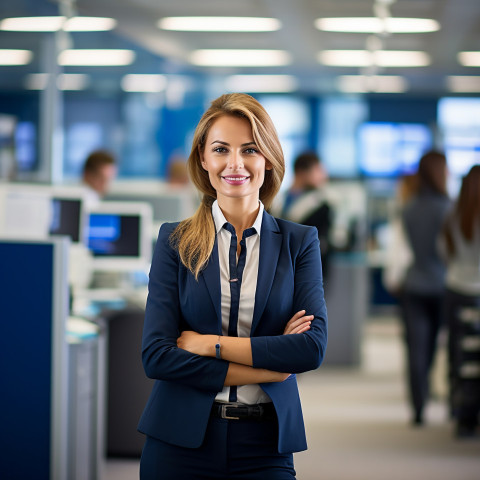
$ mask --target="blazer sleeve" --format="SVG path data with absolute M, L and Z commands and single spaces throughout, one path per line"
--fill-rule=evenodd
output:
M 182 316 L 180 308 L 178 283 L 180 263 L 177 251 L 171 246 L 169 238 L 176 224 L 163 224 L 160 230 L 153 257 L 149 277 L 149 291 L 147 299 L 142 344 L 142 361 L 147 376 L 154 379 L 171 381 L 197 388 L 217 392 L 222 390 L 228 367 L 228 362 L 214 358 L 204 357 L 193 354 L 177 347 L 177 339 L 180 334 L 180 324 Z
M 314 315 L 311 327 L 306 333 L 299 334 L 253 337 L 251 339 L 253 366 L 286 373 L 300 373 L 318 368 L 324 358 L 327 342 L 327 312 L 324 297 L 323 282 L 318 235 L 315 228 L 307 228 L 297 256 L 294 261 L 294 290 L 293 313 L 305 309 L 307 315 Z

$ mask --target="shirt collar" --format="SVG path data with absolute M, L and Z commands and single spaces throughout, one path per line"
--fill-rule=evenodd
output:
M 212 205 L 212 215 L 214 220 L 216 232 L 218 233 L 228 221 L 226 219 L 218 204 L 216 199 Z M 263 202 L 259 201 L 259 207 L 260 205 L 259 211 L 255 220 L 252 226 L 256 231 L 259 236 L 260 234 L 262 223 L 264 208 Z

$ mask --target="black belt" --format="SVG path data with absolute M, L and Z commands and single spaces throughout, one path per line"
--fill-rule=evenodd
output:
M 212 416 L 225 419 L 240 420 L 240 419 L 261 420 L 270 420 L 276 418 L 275 408 L 274 408 L 273 403 L 266 403 L 251 405 L 218 402 L 214 402 L 211 412 Z

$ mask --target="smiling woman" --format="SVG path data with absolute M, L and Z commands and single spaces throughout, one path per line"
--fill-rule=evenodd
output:
M 202 203 L 194 216 L 179 223 L 162 225 L 152 261 L 142 347 L 143 363 L 147 376 L 157 380 L 139 425 L 139 430 L 147 435 L 140 468 L 140 479 L 290 479 L 295 479 L 292 453 L 306 449 L 305 433 L 295 374 L 318 368 L 323 359 L 327 337 L 327 322 L 317 230 L 274 218 L 265 211 L 278 191 L 284 174 L 283 153 L 272 121 L 262 106 L 247 94 L 229 94 L 217 98 L 201 119 L 195 132 L 188 166 L 193 183 L 203 195 Z
M 257 213 L 258 209 L 259 191 L 264 181 L 266 170 L 271 170 L 272 166 L 260 152 L 253 138 L 250 123 L 244 118 L 226 115 L 217 119 L 209 130 L 204 151 L 200 154 L 203 168 L 208 172 L 211 185 L 217 191 L 217 201 L 223 205 L 223 209 L 228 209 L 233 214 L 232 199 L 242 199 L 242 209 Z M 234 200 L 235 208 L 238 212 L 238 200 Z M 249 219 L 244 219 L 248 223 Z

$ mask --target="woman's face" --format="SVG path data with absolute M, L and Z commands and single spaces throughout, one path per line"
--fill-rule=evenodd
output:
M 260 187 L 264 184 L 265 170 L 273 168 L 261 153 L 254 141 L 250 124 L 247 119 L 228 115 L 224 115 L 215 120 L 209 130 L 203 151 L 200 151 L 201 164 L 208 173 L 211 184 L 216 191 L 219 202 L 226 197 L 251 199 L 258 202 Z

